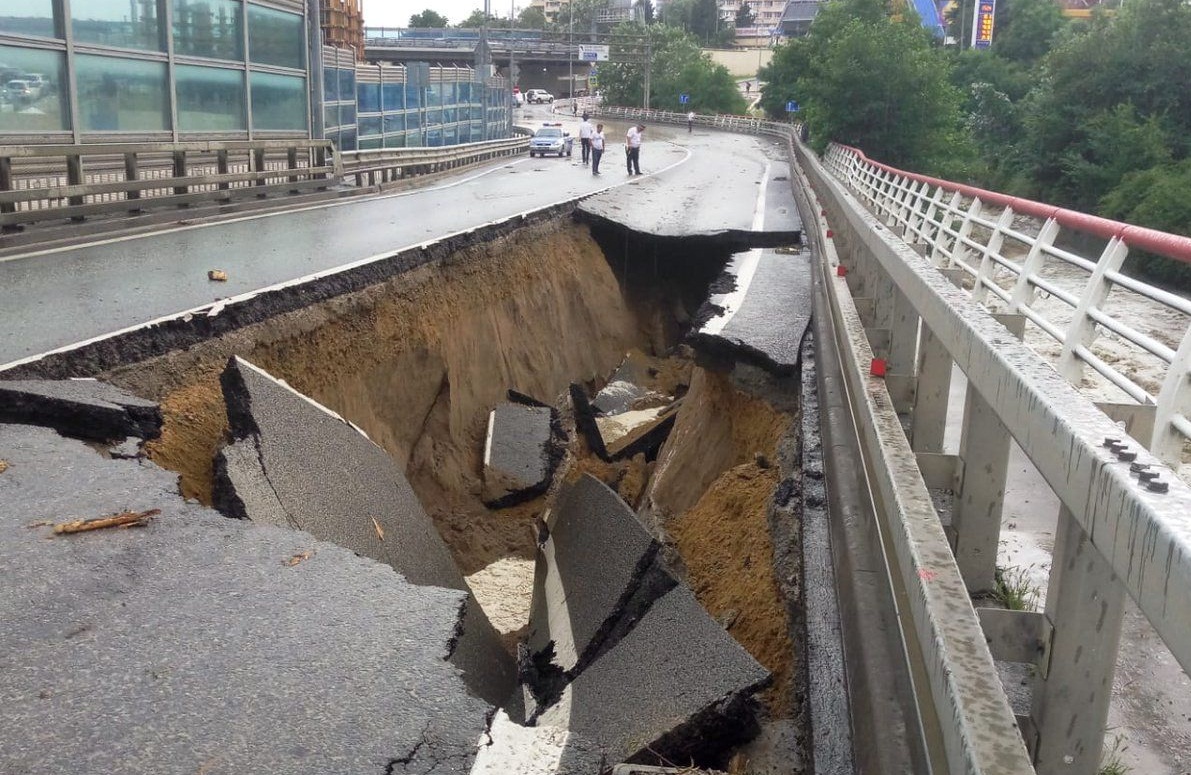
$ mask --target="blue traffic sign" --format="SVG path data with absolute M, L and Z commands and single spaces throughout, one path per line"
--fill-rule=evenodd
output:
M 689 104 L 689 95 L 684 93 L 679 95 L 679 100 L 680 104 Z
M 791 100 L 786 103 L 786 111 L 791 113 L 799 111 L 799 103 L 795 101 Z

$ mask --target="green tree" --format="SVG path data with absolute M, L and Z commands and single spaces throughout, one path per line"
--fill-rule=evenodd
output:
M 1038 84 L 1022 106 L 1026 136 L 1023 146 L 1023 166 L 1040 196 L 1061 205 L 1091 208 L 1119 182 L 1127 169 L 1144 169 L 1164 162 L 1163 156 L 1177 161 L 1187 157 L 1191 140 L 1191 59 L 1191 8 L 1178 0 L 1138 0 L 1125 5 L 1116 15 L 1094 17 L 1085 33 L 1065 36 L 1045 58 L 1037 79 Z M 1139 147 L 1110 148 L 1112 143 L 1142 143 Z M 1121 157 L 1136 153 L 1132 168 Z M 1165 144 L 1164 153 L 1155 148 L 1155 143 Z M 1089 167 L 1102 167 L 1095 173 Z
M 748 2 L 743 2 L 737 11 L 735 17 L 735 26 L 739 28 L 753 27 L 756 19 L 756 18 Z
M 456 28 L 469 29 L 474 29 L 483 27 L 485 23 L 485 15 L 482 9 L 474 9 L 471 14 L 458 24 Z M 499 19 L 494 15 L 489 13 L 487 17 L 488 26 L 495 26 Z
M 414 14 L 410 17 L 409 26 L 415 28 L 444 28 L 448 26 L 448 21 L 446 17 L 430 9 L 426 9 L 420 13 Z
M 1182 235 L 1191 236 L 1191 161 L 1186 159 L 1176 164 L 1160 165 L 1141 171 L 1128 173 L 1116 187 L 1106 195 L 1103 201 L 1103 214 L 1107 217 Z M 1191 287 L 1191 266 L 1159 256 L 1143 253 L 1130 253 L 1127 269 L 1157 281 L 1172 284 L 1183 289 Z
M 779 48 L 771 64 L 759 75 L 767 84 L 762 93 L 762 107 L 773 117 L 784 117 L 784 101 L 795 98 L 799 102 L 814 145 L 821 150 L 831 139 L 859 147 L 870 155 L 888 163 L 926 172 L 954 171 L 970 164 L 970 147 L 961 131 L 959 92 L 949 83 L 950 57 L 936 47 L 913 13 L 898 21 L 890 18 L 881 0 L 832 0 L 822 8 L 808 35 Z
M 679 109 L 679 94 L 688 94 L 691 102 L 682 108 L 700 112 L 743 113 L 746 106 L 736 87 L 734 80 L 725 67 L 714 64 L 700 49 L 698 41 L 682 30 L 665 24 L 651 25 L 647 27 L 626 24 L 613 28 L 619 42 L 613 44 L 610 61 L 600 66 L 601 91 L 611 105 L 641 106 L 644 99 L 645 54 L 648 41 L 651 85 L 650 107 L 674 110 Z
M 545 29 L 548 25 L 546 18 L 542 9 L 534 6 L 528 6 L 520 12 L 517 18 L 516 26 L 526 29 Z
M 995 54 L 1006 59 L 1028 65 L 1038 61 L 1050 50 L 1053 41 L 1066 24 L 1059 5 L 1053 0 L 1013 0 L 999 4 L 1003 10 L 999 10 L 996 18 L 992 48 Z

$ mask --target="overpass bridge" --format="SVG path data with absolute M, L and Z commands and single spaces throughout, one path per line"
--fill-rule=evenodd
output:
M 0 263 L 0 375 L 28 377 L 107 374 L 155 359 L 181 363 L 208 347 L 244 349 L 243 332 L 314 303 L 328 302 L 452 262 L 457 251 L 486 250 L 523 228 L 572 217 L 623 227 L 621 260 L 657 264 L 660 250 L 689 254 L 699 238 L 738 253 L 727 269 L 737 293 L 720 296 L 722 357 L 801 363 L 800 474 L 774 503 L 796 504 L 799 524 L 808 732 L 801 752 L 819 772 L 1096 773 L 1110 713 L 1121 631 L 1153 633 L 1146 651 L 1168 667 L 1131 677 L 1127 694 L 1143 705 L 1182 707 L 1191 652 L 1190 490 L 1180 475 L 1187 438 L 1191 303 L 1121 272 L 1128 250 L 1143 249 L 1187 260 L 1189 241 L 892 169 L 841 146 L 816 159 L 784 124 L 706 116 L 689 135 L 676 114 L 605 109 L 603 121 L 648 121 L 644 177 L 624 177 L 611 151 L 601 179 L 564 160 L 499 162 L 451 174 L 424 188 L 140 235 L 9 257 Z M 1042 611 L 1011 610 L 987 604 L 1005 557 L 998 551 L 1027 517 L 1050 526 L 1051 538 L 1033 541 L 1049 566 L 1031 570 L 1046 593 Z M 21 740 L 36 695 L 16 693 L 22 713 L 1 719 L 7 741 Z M 814 310 L 806 341 L 774 337 L 809 300 Z M 1149 746 L 1158 758 L 1185 730 L 1165 720 Z M 0 433 L 0 450 L 19 473 L 26 449 Z M 796 227 L 804 233 L 801 265 L 782 250 Z M 202 274 L 218 266 L 229 273 L 217 300 Z M 1123 716 L 1143 749 L 1148 716 Z M 1101 242 L 1092 253 L 1070 247 L 1072 233 Z M 53 740 L 72 761 L 88 742 Z M 37 538 L 9 511 L 10 536 Z M 9 742 L 0 747 L 8 761 L 34 762 Z M 1022 508 L 1021 471 L 1034 478 Z M 22 651 L 4 647 L 18 665 Z

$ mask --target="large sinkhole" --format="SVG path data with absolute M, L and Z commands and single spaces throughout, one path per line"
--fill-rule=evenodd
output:
M 668 240 L 563 218 L 533 224 L 454 250 L 366 287 L 250 323 L 218 336 L 93 375 L 162 404 L 162 435 L 145 446 L 151 460 L 179 475 L 183 496 L 229 511 L 215 460 L 237 440 L 237 413 L 262 410 L 250 384 L 258 370 L 337 413 L 379 445 L 409 482 L 516 670 L 517 689 L 501 704 L 513 721 L 567 728 L 607 765 L 622 761 L 770 772 L 800 772 L 803 732 L 797 515 L 780 501 L 797 479 L 799 380 L 692 346 L 689 338 L 735 247 L 712 238 Z M 551 477 L 523 490 L 491 471 L 493 412 L 509 406 L 549 412 Z M 349 447 L 324 446 L 292 452 L 290 482 L 350 481 L 362 471 Z M 676 595 L 689 589 L 718 631 L 728 634 L 763 670 L 750 673 L 730 658 L 725 669 Z M 609 489 L 647 533 L 630 541 L 603 514 Z M 255 370 L 229 388 L 228 359 L 234 354 Z M 247 456 L 261 455 L 263 477 L 274 476 L 261 439 L 250 439 Z M 648 673 L 653 658 L 679 674 L 664 682 Z M 622 565 L 626 570 L 617 588 L 592 590 Z M 229 425 L 228 389 L 243 393 Z M 359 516 L 366 529 L 385 532 L 371 514 Z M 666 695 L 696 696 L 708 692 L 689 707 Z M 570 630 L 558 617 L 583 621 Z

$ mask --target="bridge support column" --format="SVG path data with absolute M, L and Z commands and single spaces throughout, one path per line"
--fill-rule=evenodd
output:
M 887 385 L 896 411 L 900 413 L 907 413 L 913 407 L 915 387 L 914 372 L 916 364 L 918 341 L 919 316 L 913 306 L 894 285 L 892 289 L 893 300 L 890 318 Z
M 943 345 L 928 327 L 922 325 L 918 350 L 917 384 L 911 423 L 911 444 L 914 451 L 938 453 L 943 452 L 943 446 L 952 369 L 952 359 Z
M 969 384 L 966 394 L 960 453 L 961 465 L 953 510 L 954 551 L 957 563 L 969 592 L 983 592 L 994 588 L 997 550 L 1007 474 L 1011 436 L 986 400 Z M 1024 334 L 1024 317 L 1016 315 L 997 316 L 1019 340 Z
M 1045 613 L 1054 630 L 1048 659 L 1044 659 L 1034 684 L 1032 713 L 1039 738 L 1035 758 L 1037 775 L 1080 775 L 1096 773 L 1099 769 L 1124 610 L 1125 588 L 1069 510 L 1063 508 L 1059 514 Z

